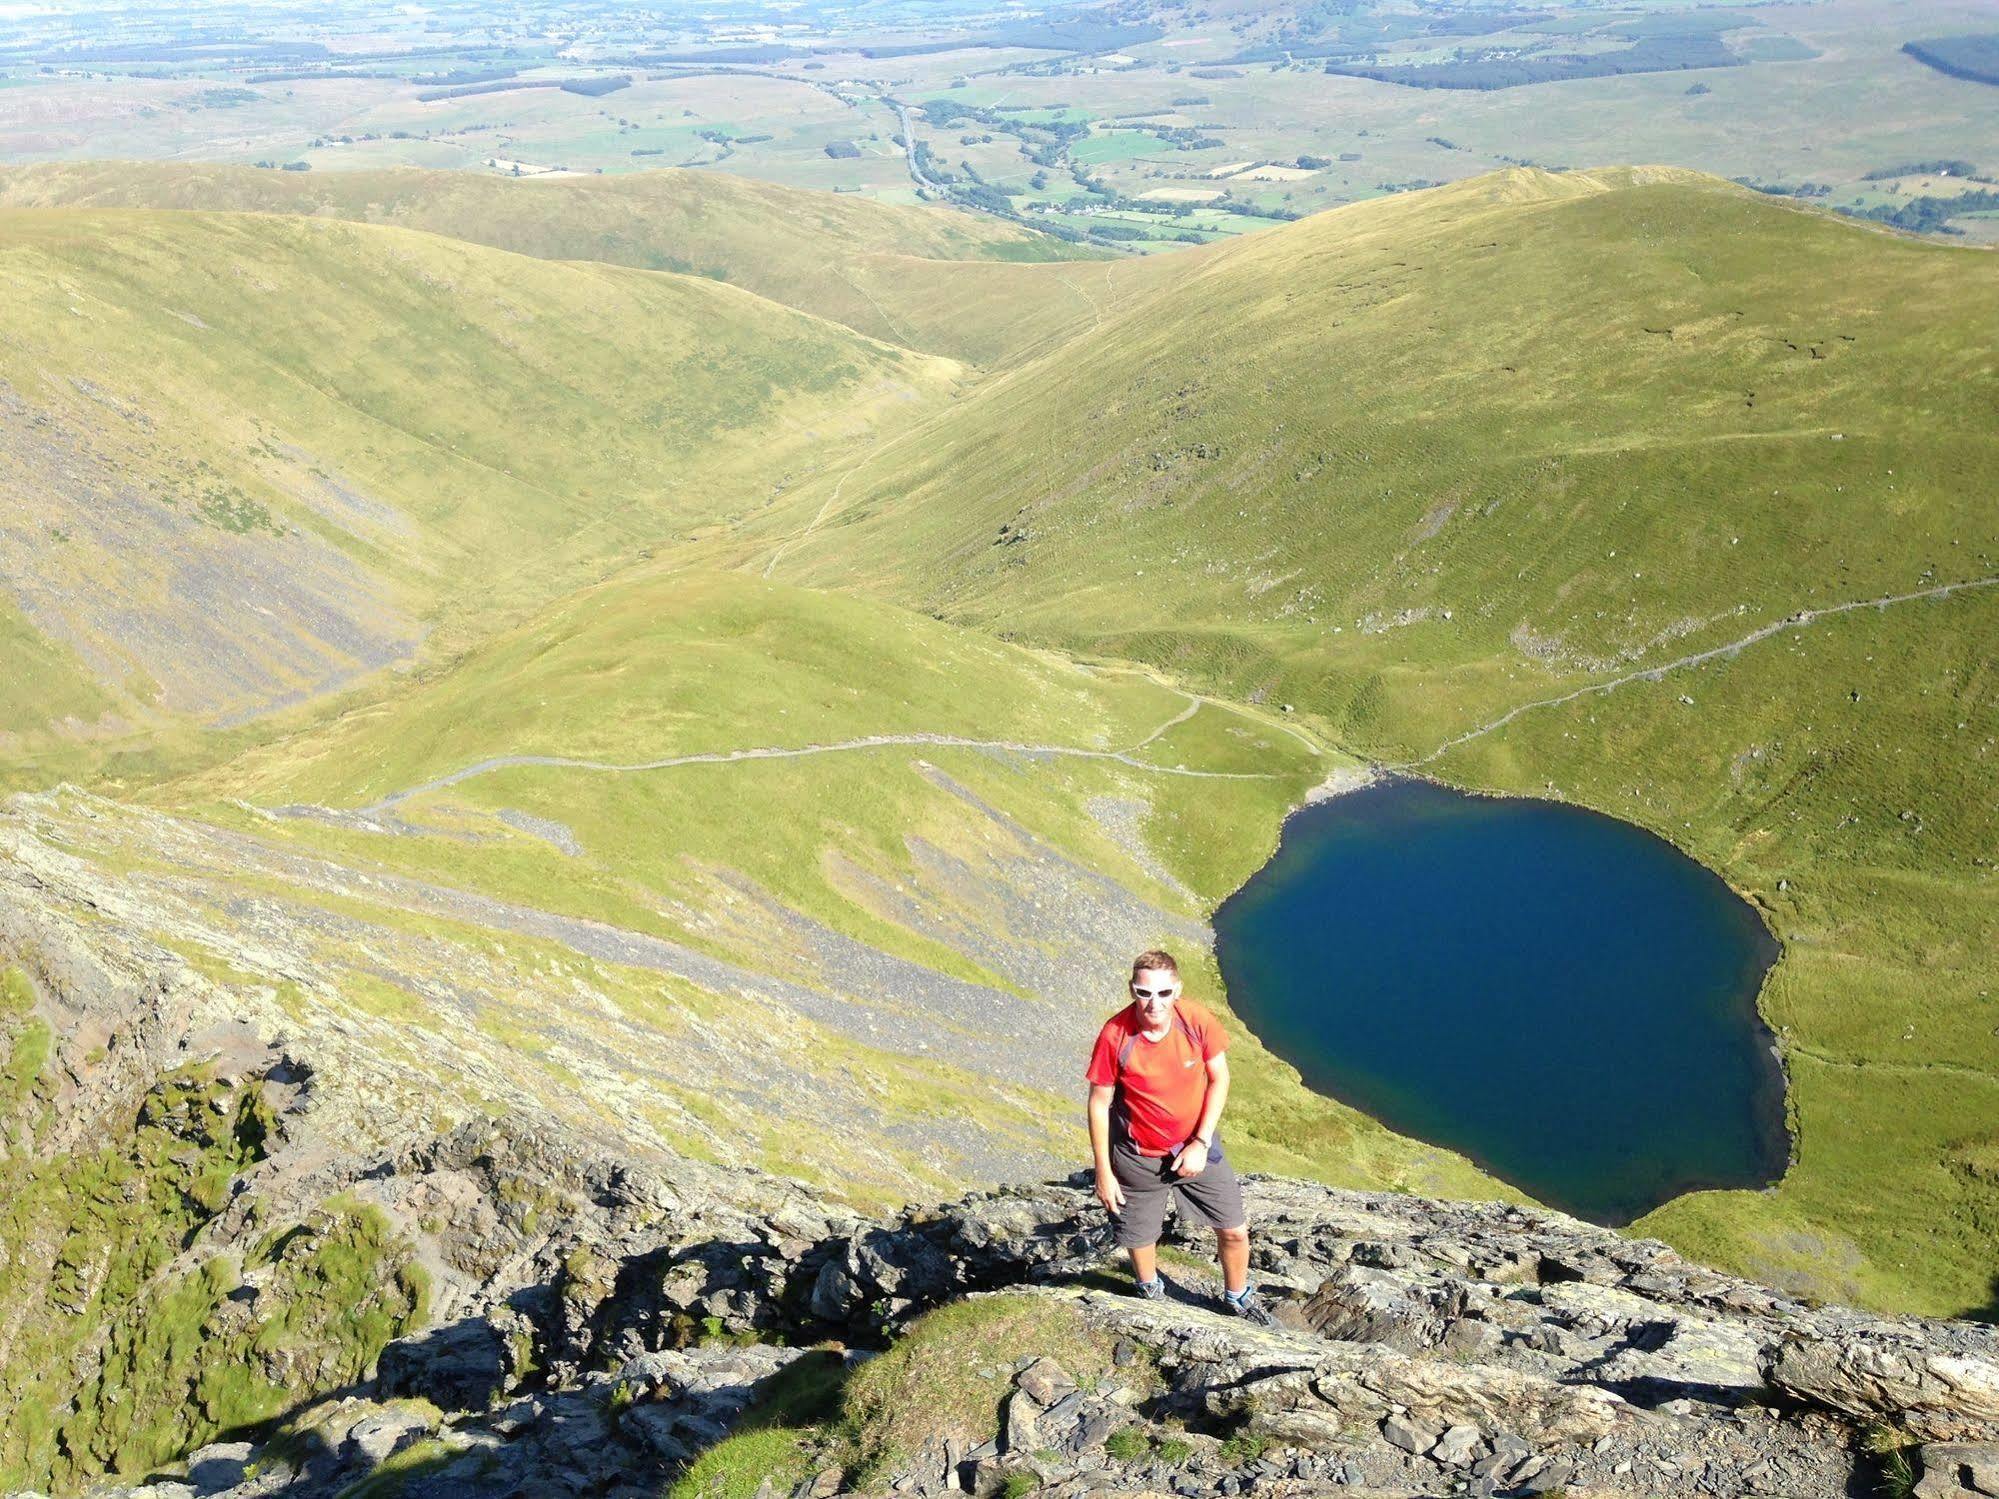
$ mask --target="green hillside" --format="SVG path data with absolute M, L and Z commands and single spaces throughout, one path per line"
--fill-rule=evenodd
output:
M 0 168 L 0 206 L 160 208 L 309 215 L 407 227 L 544 259 L 581 260 L 692 274 L 726 281 L 889 342 L 984 364 L 997 363 L 1089 323 L 1128 278 L 1147 274 L 991 218 L 953 210 L 885 204 L 864 196 L 811 192 L 724 174 L 674 169 L 600 177 L 514 179 L 462 172 L 406 170 L 304 174 L 212 165 L 90 162 Z
M 1038 1055 L 1018 1054 L 971 1090 L 954 1082 L 907 1106 L 941 1122 L 966 1109 L 1002 1138 L 1067 1141 L 1082 1049 L 1116 996 L 1117 947 L 1095 922 L 1057 923 L 1043 906 L 1059 893 L 1127 912 L 1127 945 L 1176 938 L 1195 960 L 1201 916 L 1269 854 L 1281 814 L 1334 764 L 1269 714 L 1199 702 L 1147 675 L 1090 669 L 872 601 L 717 573 L 651 568 L 582 592 L 426 679 L 147 795 L 147 802 L 286 850 L 682 944 L 763 975 L 842 990 L 856 981 L 818 932 L 864 941 L 903 1006 L 939 977 L 985 991 L 993 1036 L 1016 1045 L 1012 1004 L 1025 1002 Z M 1403 1140 L 1348 1108 L 1306 1094 L 1292 1071 L 1245 1038 L 1237 1131 L 1248 1159 L 1358 1183 L 1393 1182 L 1485 1196 L 1498 1186 L 1451 1154 Z M 940 1064 L 986 1055 L 981 1021 L 951 1017 L 962 1038 L 932 1051 Z M 925 1168 L 901 1162 L 833 1186 L 886 1188 Z M 785 1143 L 778 1158 L 831 1167 L 823 1148 Z M 782 1109 L 756 1125 L 790 1142 Z
M 1999 265 L 1988 256 L 1893 238 L 1684 173 L 1636 170 L 1560 177 L 1519 172 L 1339 211 L 1181 259 L 1175 279 L 1016 379 L 981 390 L 925 434 L 844 476 L 837 504 L 818 485 L 743 532 L 777 576 L 883 594 L 968 627 L 1149 662 L 1245 701 L 1291 702 L 1337 744 L 1471 785 L 1568 795 L 1667 833 L 1765 904 L 1787 948 L 1764 1002 L 1785 1043 L 1800 1138 L 1797 1165 L 1776 1192 L 1692 1198 L 1647 1222 L 1700 1254 L 1875 1302 L 1957 1312 L 1991 1303 L 1998 1201 L 1999 1048 L 1991 1008 L 1999 930 L 1990 859 L 1999 831 L 1992 790 L 1999 588 L 1942 589 L 1999 575 L 1989 477 L 1999 469 L 1992 334 L 1999 329 Z M 1440 747 L 1530 703 L 1624 682 L 1518 718 L 1443 754 Z M 1757 636 L 1736 653 L 1673 664 Z
M 648 546 L 756 509 L 854 442 L 906 422 L 956 387 L 958 364 L 878 344 L 839 326 L 704 278 L 532 259 L 408 230 L 271 216 L 14 209 L 0 213 L 0 580 L 4 760 L 55 770 L 180 722 L 222 727 L 338 689 L 375 671 L 450 652 Z

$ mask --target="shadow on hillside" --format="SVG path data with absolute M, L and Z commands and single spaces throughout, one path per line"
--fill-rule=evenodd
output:
M 807 1306 L 811 1276 L 772 1296 L 762 1243 L 718 1238 L 637 1254 L 619 1264 L 613 1281 L 587 1308 L 574 1302 L 566 1266 L 483 1313 L 415 1332 L 385 1347 L 370 1378 L 308 1396 L 270 1420 L 225 1429 L 188 1456 L 186 1477 L 162 1470 L 153 1481 L 189 1483 L 200 1497 L 279 1471 L 291 1475 L 263 1492 L 305 1495 L 393 1493 L 432 1499 L 519 1494 L 594 1493 L 629 1485 L 660 1494 L 738 1432 L 773 1433 L 741 1460 L 753 1464 L 780 1450 L 803 1462 L 809 1433 L 838 1412 L 852 1358 L 842 1344 L 852 1330 L 815 1319 Z M 815 1267 L 830 1241 L 808 1248 L 803 1259 Z M 779 1367 L 773 1348 L 801 1349 Z
M 287 1473 L 266 1495 L 394 1494 L 419 1499 L 604 1492 L 629 1487 L 661 1495 L 737 1435 L 770 1434 L 736 1459 L 747 1469 L 785 1452 L 802 1473 L 815 1439 L 840 1411 L 853 1359 L 839 1346 L 803 1350 L 773 1371 L 765 1360 L 749 1360 L 740 1380 L 726 1374 L 729 1357 L 744 1350 L 726 1340 L 694 1349 L 726 1372 L 687 1395 L 670 1374 L 656 1383 L 602 1373 L 580 1387 L 556 1390 L 536 1379 L 508 1388 L 506 1334 L 481 1315 L 434 1329 L 412 1341 L 446 1382 L 421 1392 L 398 1389 L 384 1377 L 329 1391 L 268 1422 L 229 1429 L 192 1454 L 184 1478 L 162 1470 L 147 1481 L 190 1484 L 197 1496 L 214 1495 L 256 1478 Z M 437 1407 L 449 1413 L 449 1425 L 439 1426 Z
M 1990 1324 L 1999 1325 L 1999 1275 L 1995 1275 L 1992 1280 L 1990 1297 L 1984 1306 L 1971 1309 L 1964 1314 L 1967 1319 Z
M 289 1469 L 289 1481 L 264 1493 L 312 1494 L 393 1492 L 431 1498 L 519 1493 L 600 1492 L 629 1484 L 659 1494 L 692 1470 L 704 1477 L 765 1461 L 806 1464 L 841 1412 L 849 1373 L 866 1355 L 847 1352 L 851 1340 L 876 1341 L 876 1304 L 856 1305 L 852 1325 L 827 1321 L 814 1311 L 820 1270 L 852 1248 L 880 1275 L 897 1275 L 906 1316 L 971 1290 L 1038 1281 L 1132 1295 L 1131 1275 L 1099 1214 L 1038 1223 L 1028 1242 L 1045 1244 L 1052 1258 L 1034 1263 L 1002 1256 L 972 1275 L 933 1282 L 922 1274 L 938 1251 L 918 1234 L 828 1238 L 775 1251 L 767 1242 L 723 1236 L 636 1253 L 619 1261 L 607 1285 L 567 1262 L 487 1311 L 410 1334 L 382 1350 L 372 1378 L 306 1397 L 273 1420 L 224 1431 L 205 1446 L 187 1476 L 200 1496 L 241 1483 L 253 1461 L 263 1475 Z M 1183 1229 L 1176 1213 L 1161 1248 L 1170 1297 L 1186 1305 L 1210 1305 L 1219 1284 L 1208 1235 Z M 716 1449 L 736 1435 L 768 1434 L 718 1458 Z M 778 1349 L 804 1349 L 779 1366 Z M 451 1417 L 440 1440 L 438 1411 Z

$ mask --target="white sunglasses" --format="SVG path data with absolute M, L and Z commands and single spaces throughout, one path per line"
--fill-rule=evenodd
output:
M 1155 998 L 1164 999 L 1173 998 L 1178 992 L 1178 985 L 1163 987 L 1156 990 L 1146 989 L 1133 984 L 1131 993 L 1137 998 L 1143 1000 L 1147 1000 Z

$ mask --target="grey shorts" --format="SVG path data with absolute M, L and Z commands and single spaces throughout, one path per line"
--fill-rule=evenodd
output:
M 1187 1179 L 1174 1175 L 1171 1157 L 1147 1157 L 1124 1145 L 1113 1143 L 1110 1154 L 1113 1173 L 1124 1193 L 1124 1208 L 1113 1220 L 1116 1246 L 1127 1249 L 1151 1246 L 1160 1239 L 1168 1198 L 1177 1191 L 1183 1210 L 1215 1229 L 1233 1229 L 1246 1225 L 1246 1213 L 1237 1177 L 1227 1161 L 1216 1152 L 1200 1173 Z

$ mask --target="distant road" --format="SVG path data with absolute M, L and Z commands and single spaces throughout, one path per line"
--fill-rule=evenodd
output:
M 912 177 L 919 187 L 942 193 L 941 185 L 927 178 L 922 171 L 915 152 L 916 141 L 911 115 L 908 107 L 899 101 L 884 95 L 884 99 L 896 110 L 901 120 L 906 161 Z

